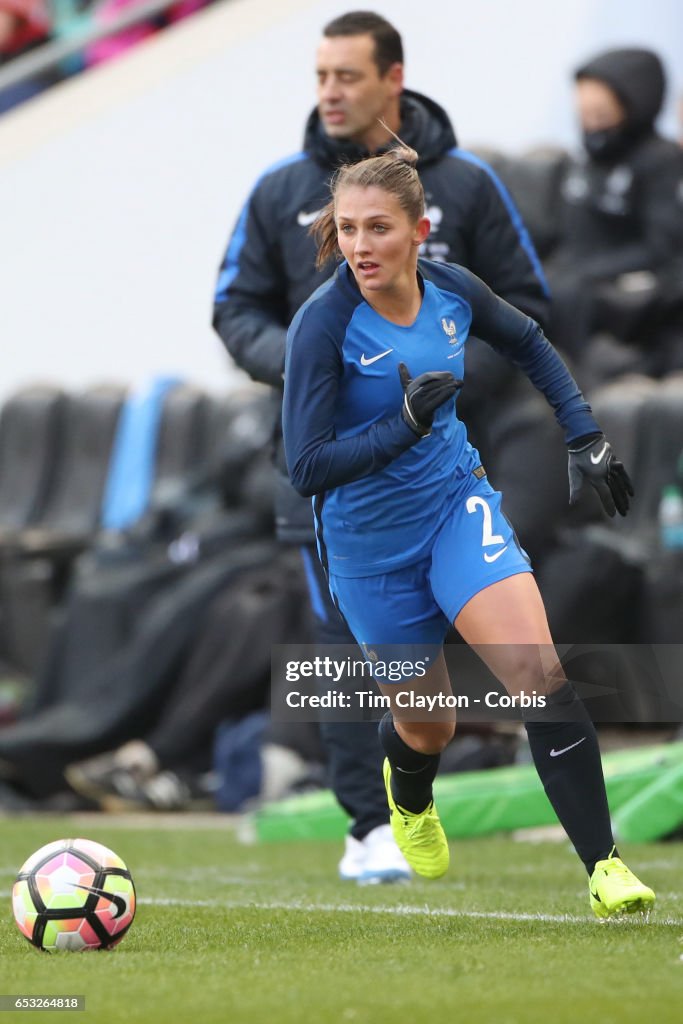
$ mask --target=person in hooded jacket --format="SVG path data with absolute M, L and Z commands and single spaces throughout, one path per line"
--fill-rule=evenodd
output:
M 435 101 L 404 88 L 402 39 L 394 26 L 372 12 L 351 12 L 327 24 L 317 52 L 317 106 L 307 121 L 303 149 L 270 168 L 259 178 L 238 219 L 217 278 L 213 324 L 236 363 L 258 381 L 272 385 L 281 403 L 287 327 L 298 308 L 335 269 L 334 261 L 317 270 L 315 242 L 308 232 L 330 195 L 330 179 L 338 166 L 385 151 L 394 144 L 393 131 L 420 154 L 419 171 L 424 185 L 432 229 L 420 252 L 428 259 L 465 264 L 509 302 L 543 325 L 548 315 L 548 290 L 536 252 L 509 193 L 487 163 L 459 148 L 447 114 Z M 489 346 L 473 338 L 468 356 L 468 378 L 472 383 L 461 413 L 486 460 L 489 474 L 505 492 L 507 510 L 526 549 L 539 561 L 550 530 L 566 506 L 566 486 L 554 432 L 533 430 L 534 459 L 521 455 L 518 446 L 530 444 L 519 432 L 502 430 L 495 447 L 487 442 L 486 428 L 501 421 L 506 408 L 514 410 L 528 382 Z M 373 882 L 405 877 L 410 871 L 392 840 L 380 768 L 382 758 L 374 722 L 322 722 L 332 785 L 352 821 L 340 870 L 341 878 Z M 276 502 L 276 527 L 281 541 L 301 545 L 307 573 L 317 643 L 325 646 L 356 643 L 332 601 L 316 554 L 311 506 L 290 487 L 281 442 L 276 460 L 279 469 Z
M 658 55 L 646 49 L 627 48 L 605 51 L 582 65 L 575 73 L 575 95 L 584 153 L 570 162 L 562 187 L 563 211 L 559 245 L 545 265 L 553 291 L 552 332 L 556 345 L 572 357 L 588 382 L 598 370 L 592 335 L 603 330 L 628 343 L 641 333 L 645 348 L 633 359 L 621 360 L 617 346 L 612 346 L 614 365 L 603 369 L 607 375 L 617 375 L 621 366 L 658 375 L 683 365 L 683 330 L 679 345 L 666 345 L 662 333 L 662 313 L 673 312 L 675 283 L 683 273 L 683 151 L 675 142 L 663 138 L 654 127 L 665 93 L 665 73 Z M 600 359 L 610 358 L 605 348 Z

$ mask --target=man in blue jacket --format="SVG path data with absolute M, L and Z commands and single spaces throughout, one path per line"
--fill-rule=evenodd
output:
M 327 24 L 317 52 L 318 105 L 308 118 L 302 150 L 263 172 L 239 216 L 218 276 L 213 324 L 235 362 L 256 380 L 273 385 L 281 399 L 286 330 L 296 310 L 334 270 L 333 262 L 320 271 L 315 270 L 315 245 L 307 230 L 329 198 L 329 181 L 338 165 L 384 150 L 394 143 L 390 130 L 418 152 L 432 230 L 421 253 L 430 259 L 463 264 L 485 280 L 495 292 L 544 325 L 547 316 L 548 292 L 538 258 L 511 197 L 489 166 L 472 154 L 459 150 L 447 113 L 431 99 L 404 88 L 403 50 L 400 34 L 383 18 L 371 12 L 352 12 Z M 409 870 L 391 837 L 381 774 L 382 756 L 374 723 L 325 722 L 322 726 L 335 796 L 353 819 L 340 869 L 342 878 L 371 882 L 407 877 Z M 487 469 L 496 486 L 505 491 L 507 510 L 530 554 L 566 504 L 566 481 L 558 473 L 549 487 L 550 466 L 562 466 L 555 430 L 547 431 L 547 442 L 534 427 L 533 459 L 516 456 L 517 434 L 489 455 Z M 354 644 L 353 638 L 333 604 L 315 552 L 311 506 L 290 488 L 281 443 L 279 447 L 276 516 L 278 536 L 283 542 L 301 544 L 319 644 Z M 463 411 L 474 444 L 488 451 L 480 425 L 518 402 L 520 384 L 516 372 L 487 346 L 473 338 L 468 354 L 468 397 L 463 392 Z M 507 468 L 515 464 L 514 480 Z

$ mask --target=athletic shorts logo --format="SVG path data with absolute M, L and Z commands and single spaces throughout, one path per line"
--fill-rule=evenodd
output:
M 379 354 L 369 358 L 366 357 L 364 353 L 361 355 L 360 362 L 362 366 L 368 366 L 383 358 L 392 352 L 394 348 L 391 348 Z
M 297 216 L 297 223 L 303 227 L 308 227 L 314 223 L 322 211 L 320 210 L 316 210 L 314 211 L 300 211 Z
M 487 563 L 491 563 L 497 560 L 507 549 L 509 545 L 505 545 L 502 549 L 493 554 L 484 553 L 484 558 Z
M 590 457 L 592 464 L 597 465 L 601 461 L 607 451 L 608 447 L 608 443 L 606 441 L 600 452 L 596 455 L 593 453 L 591 453 Z
M 109 892 L 103 889 L 82 884 L 75 883 L 75 887 L 86 891 L 108 900 L 116 907 L 116 912 L 114 915 L 114 919 L 121 917 L 128 909 L 126 900 L 120 896 Z

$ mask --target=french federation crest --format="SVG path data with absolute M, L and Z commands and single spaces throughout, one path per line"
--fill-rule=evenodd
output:
M 454 320 L 446 320 L 446 318 L 441 318 L 441 325 L 449 340 L 449 344 L 457 344 L 457 329 Z

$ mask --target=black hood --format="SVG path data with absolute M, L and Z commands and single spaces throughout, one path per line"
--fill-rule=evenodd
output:
M 401 96 L 401 120 L 400 135 L 403 142 L 415 149 L 419 156 L 418 169 L 442 157 L 457 144 L 455 134 L 449 118 L 443 108 L 430 99 L 414 91 L 404 90 Z M 305 130 L 304 149 L 317 163 L 333 169 L 343 163 L 356 162 L 369 156 L 369 151 L 364 147 L 349 141 L 330 138 L 324 130 L 316 107 L 309 116 Z M 389 143 L 383 150 L 389 149 L 395 143 Z
M 665 76 L 663 66 L 657 55 L 649 50 L 633 48 L 607 50 L 575 71 L 575 79 L 592 78 L 605 83 L 616 93 L 626 109 L 628 124 L 636 133 L 652 129 L 663 102 L 665 87 Z

